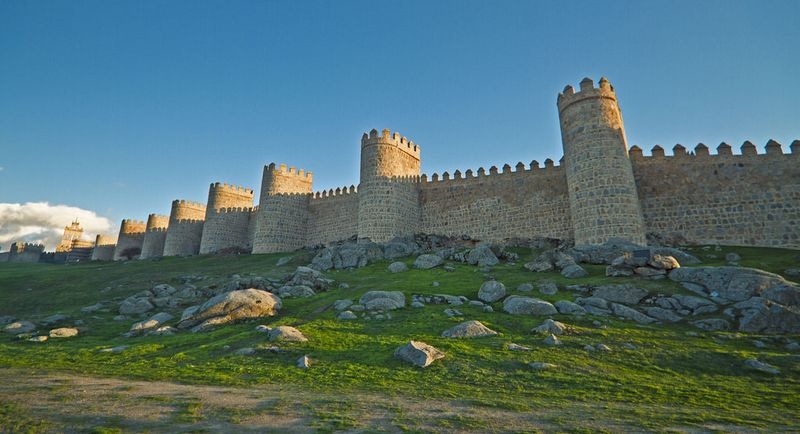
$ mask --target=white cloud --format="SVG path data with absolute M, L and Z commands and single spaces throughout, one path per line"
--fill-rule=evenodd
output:
M 97 233 L 109 233 L 113 226 L 109 219 L 99 216 L 93 211 L 65 205 L 52 205 L 46 202 L 22 203 L 0 203 L 0 246 L 6 252 L 12 243 L 19 241 L 41 243 L 45 245 L 46 250 L 52 251 L 60 241 L 65 226 L 69 225 L 73 220 L 78 219 L 84 231 L 84 237 L 92 240 Z

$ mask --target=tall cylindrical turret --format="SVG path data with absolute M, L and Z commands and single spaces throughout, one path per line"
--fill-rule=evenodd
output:
M 198 254 L 203 230 L 204 220 L 206 212 L 206 206 L 201 203 L 184 200 L 174 200 L 172 203 L 168 229 L 165 240 L 163 256 L 186 256 Z
M 607 79 L 601 78 L 599 88 L 595 88 L 592 79 L 586 78 L 580 82 L 580 91 L 576 92 L 569 84 L 558 97 L 558 105 L 568 189 L 575 244 L 599 244 L 616 238 L 639 244 L 645 244 L 645 231 L 632 168 L 628 155 L 627 143 L 621 114 L 613 88 Z
M 252 242 L 248 229 L 250 221 L 250 216 L 253 205 L 254 193 L 253 189 L 222 183 L 212 183 L 210 186 L 205 218 L 199 252 L 202 254 L 213 253 L 221 250 L 234 248 L 242 251 L 251 252 Z
M 98 234 L 96 237 L 95 246 L 92 253 L 91 260 L 94 261 L 109 261 L 113 260 L 114 253 L 116 242 L 116 238 L 109 235 Z
M 114 260 L 136 259 L 140 256 L 146 226 L 145 222 L 126 219 L 122 221 L 117 242 L 114 253 Z
M 358 237 L 376 242 L 386 242 L 397 236 L 412 235 L 417 231 L 420 218 L 418 187 L 420 172 L 420 147 L 396 132 L 392 135 L 387 128 L 380 133 L 374 129 L 368 134 L 363 134 L 361 141 L 361 150 L 360 183 L 358 188 L 359 204 Z
M 169 224 L 169 216 L 150 214 L 147 221 L 146 228 L 142 245 L 142 250 L 139 259 L 144 259 L 161 257 L 163 254 L 166 236 Z
M 312 190 L 313 173 L 301 170 L 281 164 L 272 163 L 264 167 L 259 205 L 254 229 L 252 253 L 268 253 L 294 250 L 305 246 L 308 217 L 308 206 Z

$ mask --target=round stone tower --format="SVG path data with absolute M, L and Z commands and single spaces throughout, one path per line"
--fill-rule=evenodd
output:
M 294 167 L 288 167 L 284 164 L 277 165 L 273 163 L 264 167 L 260 196 L 260 200 L 254 230 L 252 248 L 252 253 L 267 253 L 297 250 L 305 245 L 309 210 L 308 209 L 309 200 L 312 193 L 313 174 Z
M 174 200 L 171 206 L 171 210 L 168 227 L 163 250 L 163 256 L 186 256 L 198 254 L 202 235 L 206 210 L 206 205 L 201 203 L 184 200 Z
M 127 219 L 123 219 L 121 225 L 115 248 L 113 259 L 117 260 L 134 259 L 139 257 L 145 233 L 146 227 L 146 222 Z
M 392 135 L 387 128 L 380 133 L 374 129 L 362 136 L 361 143 L 360 183 L 358 188 L 359 204 L 358 237 L 376 242 L 386 242 L 397 236 L 414 234 L 417 230 L 420 217 L 418 186 L 420 171 L 420 147 L 396 132 Z
M 210 185 L 205 217 L 199 253 L 204 254 L 211 253 L 228 248 L 237 248 L 248 252 L 251 248 L 248 231 L 250 212 L 253 206 L 254 194 L 253 189 L 217 182 Z
M 613 87 L 606 78 L 601 78 L 598 89 L 590 78 L 583 78 L 578 93 L 568 84 L 558 98 L 558 105 L 566 174 L 575 244 L 600 244 L 615 238 L 643 245 L 646 241 L 643 220 L 631 164 L 628 155 L 627 143 L 621 113 Z
M 140 255 L 138 259 L 145 259 L 159 257 L 163 255 L 165 241 L 169 224 L 169 216 L 165 216 L 154 214 L 150 214 L 148 218 Z

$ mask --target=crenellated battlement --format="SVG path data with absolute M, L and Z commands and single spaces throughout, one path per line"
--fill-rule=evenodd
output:
M 595 98 L 603 98 L 616 101 L 616 96 L 614 88 L 611 84 L 605 77 L 601 77 L 598 87 L 595 87 L 592 79 L 586 77 L 580 82 L 578 91 L 571 85 L 567 85 L 558 96 L 557 101 L 558 109 L 560 113 L 568 107 L 579 101 Z
M 277 165 L 273 162 L 264 167 L 265 171 L 269 171 L 273 173 L 277 173 L 283 176 L 291 176 L 303 179 L 309 181 L 313 181 L 313 173 L 310 171 L 305 171 L 302 169 L 298 169 L 293 166 L 288 166 L 283 163 Z
M 361 140 L 361 144 L 362 148 L 374 145 L 390 145 L 394 146 L 419 160 L 420 158 L 421 150 L 420 146 L 398 132 L 393 133 L 388 129 L 384 129 L 379 133 L 376 129 L 372 129 L 369 133 L 363 133 Z
M 16 242 L 11 244 L 10 250 L 12 253 L 17 252 L 15 253 L 30 252 L 36 252 L 40 253 L 44 251 L 45 245 L 38 243 L 21 242 Z
M 168 229 L 167 227 L 155 227 L 151 228 L 147 228 L 146 230 L 146 233 L 165 233 L 169 230 Z
M 558 171 L 562 170 L 562 165 L 556 165 L 552 159 L 546 159 L 544 163 L 544 167 L 540 167 L 540 163 L 534 159 L 529 165 L 519 162 L 513 166 L 507 163 L 500 168 L 496 166 L 491 166 L 488 171 L 484 167 L 480 167 L 475 171 L 468 169 L 463 172 L 459 170 L 455 170 L 451 176 L 450 172 L 446 171 L 441 174 L 433 173 L 430 177 L 426 174 L 421 175 L 420 182 L 425 183 L 431 183 L 435 182 L 476 180 L 494 177 L 513 176 L 529 174 L 545 174 L 550 170 L 554 170 Z
M 232 184 L 216 182 L 210 184 L 210 192 L 224 192 L 245 196 L 254 197 L 254 190 L 250 188 L 245 187 Z
M 703 143 L 697 144 L 692 151 L 688 151 L 686 147 L 681 144 L 677 144 L 673 146 L 671 155 L 667 155 L 664 148 L 660 145 L 656 145 L 651 148 L 650 155 L 644 155 L 642 149 L 634 144 L 629 150 L 629 155 L 632 160 L 668 159 L 673 160 L 681 160 L 687 158 L 724 157 L 736 157 L 740 158 L 757 157 L 793 157 L 800 156 L 800 140 L 794 140 L 789 147 L 789 153 L 783 153 L 783 145 L 771 138 L 764 147 L 764 153 L 758 153 L 757 147 L 750 141 L 745 141 L 739 148 L 740 153 L 733 153 L 733 147 L 725 142 L 720 143 L 716 148 L 716 153 L 712 155 L 708 146 Z
M 98 234 L 95 241 L 95 246 L 111 246 L 115 245 L 117 240 L 115 239 L 117 238 L 112 235 L 108 235 Z
M 353 194 L 357 194 L 357 188 L 353 185 L 348 186 L 338 187 L 336 189 L 332 189 L 320 191 L 313 193 L 311 199 L 322 199 L 349 195 Z
M 252 213 L 255 207 L 228 207 L 215 209 L 212 211 L 217 214 L 223 214 L 246 213 Z
M 205 211 L 206 207 L 205 203 L 198 202 L 187 200 L 173 200 L 172 205 L 173 208 L 178 207 L 182 208 L 186 208 L 199 209 Z
M 169 216 L 166 215 L 150 214 L 147 221 L 146 230 L 149 231 L 159 229 L 166 229 L 169 224 Z
M 121 223 L 120 234 L 137 234 L 145 232 L 146 228 L 146 224 L 144 221 L 131 219 L 123 219 Z

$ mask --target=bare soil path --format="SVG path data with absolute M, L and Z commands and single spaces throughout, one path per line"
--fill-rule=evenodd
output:
M 531 413 L 479 406 L 461 401 L 438 401 L 366 393 L 344 394 L 311 392 L 278 385 L 261 385 L 251 388 L 239 388 L 102 378 L 59 372 L 0 369 L 0 432 L 264 432 L 296 433 L 319 432 L 524 432 L 584 431 L 641 432 L 642 428 L 603 417 L 610 404 L 576 403 L 569 407 L 541 408 Z M 675 432 L 700 432 L 719 429 L 741 431 L 741 427 L 716 427 L 676 427 Z

